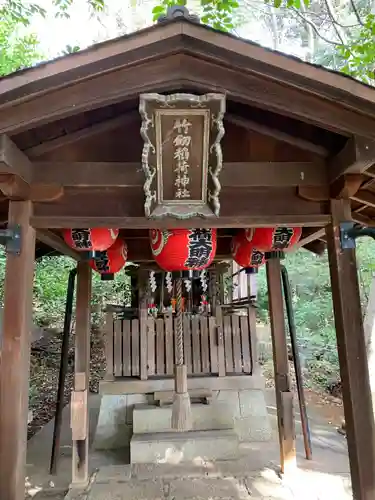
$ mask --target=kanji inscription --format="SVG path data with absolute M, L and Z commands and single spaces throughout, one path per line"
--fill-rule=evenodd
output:
M 72 229 L 71 232 L 71 237 L 73 241 L 76 248 L 79 249 L 90 249 L 92 246 L 91 237 L 91 233 L 90 229 Z
M 189 234 L 188 256 L 185 265 L 187 267 L 198 268 L 206 266 L 210 260 L 213 249 L 212 232 L 210 229 L 192 229 Z
M 154 218 L 169 216 L 182 219 L 198 216 L 218 216 L 220 212 L 220 188 L 219 176 L 222 166 L 222 154 L 220 142 L 224 134 L 223 121 L 225 110 L 225 96 L 218 94 L 208 94 L 201 96 L 189 94 L 175 94 L 166 96 L 155 94 L 142 94 L 140 98 L 140 112 L 142 119 L 141 133 L 144 143 L 142 158 L 142 165 L 145 176 L 144 190 L 145 196 L 145 216 Z

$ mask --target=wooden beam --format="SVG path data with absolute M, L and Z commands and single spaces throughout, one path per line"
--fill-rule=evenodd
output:
M 11 202 L 9 206 L 8 223 L 21 225 L 21 250 L 19 255 L 7 253 L 5 277 L 0 372 L 0 497 L 5 500 L 19 500 L 24 498 L 25 488 L 27 428 L 30 345 L 30 330 L 32 323 L 32 303 L 35 245 L 35 231 L 30 225 L 30 216 L 32 212 L 31 202 Z
M 274 258 L 267 261 L 266 266 L 270 321 L 273 352 L 273 359 L 274 369 L 278 424 L 281 467 L 281 472 L 284 473 L 294 469 L 296 465 L 295 430 L 294 425 L 293 396 L 289 372 L 289 366 L 286 333 L 284 317 L 284 308 L 281 278 L 281 270 L 280 259 Z
M 268 217 L 275 224 L 279 220 L 296 225 L 315 225 L 328 220 L 326 213 L 327 209 L 325 203 L 305 201 L 296 196 L 294 188 L 273 188 L 239 189 L 223 188 L 220 198 L 221 208 L 220 218 L 212 217 L 204 220 L 200 218 L 187 221 L 175 219 L 152 220 L 144 218 L 144 198 L 142 188 L 97 188 L 88 190 L 84 188 L 66 188 L 64 197 L 56 203 L 47 204 L 43 203 L 34 203 L 34 212 L 33 223 L 38 224 L 34 227 L 60 228 L 65 227 L 85 227 L 82 221 L 91 221 L 88 227 L 93 227 L 92 224 L 109 227 L 116 221 L 117 227 L 139 228 L 156 227 L 183 227 L 187 225 L 191 227 L 198 222 L 198 227 L 242 227 L 246 227 L 247 223 L 251 221 L 256 225 L 266 223 Z M 42 226 L 36 221 L 42 217 L 50 219 L 47 226 Z
M 325 214 L 301 215 L 296 214 L 282 215 L 254 215 L 231 217 L 221 217 L 213 219 L 192 218 L 187 221 L 167 218 L 163 220 L 153 220 L 142 217 L 109 216 L 103 217 L 97 214 L 90 216 L 77 216 L 73 218 L 72 216 L 60 215 L 36 214 L 31 219 L 32 226 L 36 228 L 58 228 L 103 227 L 114 228 L 125 227 L 137 229 L 142 229 L 159 228 L 164 229 L 196 227 L 205 228 L 232 228 L 255 227 L 273 227 L 276 225 L 318 227 L 325 226 L 329 220 L 329 216 Z
M 363 215 L 352 212 L 352 219 L 356 222 L 365 226 L 371 227 L 375 227 L 375 220 Z
M 322 146 L 293 135 L 288 134 L 280 130 L 263 125 L 249 119 L 226 113 L 225 117 L 225 121 L 227 121 L 243 128 L 257 132 L 261 134 L 289 144 L 300 149 L 314 153 L 324 157 L 328 156 L 328 150 Z
M 299 248 L 303 247 L 308 244 L 321 238 L 325 233 L 325 228 L 321 228 L 323 229 L 314 230 L 316 229 L 311 230 L 309 229 L 303 232 L 302 238 L 299 241 L 293 248 Z
M 0 137 L 0 173 L 15 174 L 28 184 L 30 182 L 32 175 L 32 165 L 29 159 L 16 145 L 7 135 L 3 134 Z
M 135 111 L 132 111 L 126 114 L 94 124 L 74 132 L 68 133 L 62 136 L 42 143 L 36 146 L 26 149 L 25 152 L 29 158 L 35 158 L 44 154 L 48 153 L 57 149 L 77 142 L 114 129 L 125 125 L 137 119 L 140 121 L 140 117 L 139 113 Z
M 28 200 L 38 202 L 48 202 L 55 201 L 62 197 L 64 193 L 64 188 L 61 186 L 53 183 L 49 184 L 29 184 L 16 175 L 10 174 L 0 174 L 0 190 L 5 197 L 15 201 Z
M 153 378 L 146 380 L 123 378 L 118 378 L 114 381 L 108 381 L 104 380 L 99 383 L 99 391 L 101 395 L 136 394 L 144 394 L 161 391 L 174 391 L 174 381 L 172 377 L 170 378 Z M 205 389 L 216 391 L 225 390 L 232 390 L 234 391 L 252 389 L 264 389 L 264 379 L 263 375 L 251 375 L 241 376 L 230 375 L 232 376 L 193 377 L 188 379 L 188 389 L 191 390 L 206 388 Z
M 320 256 L 321 255 L 323 254 L 326 249 L 326 244 L 324 241 L 320 240 L 315 240 L 305 245 L 304 248 L 305 249 L 314 253 Z
M 80 254 L 66 244 L 62 238 L 53 232 L 49 230 L 45 229 L 39 229 L 36 233 L 36 239 L 41 242 L 64 255 L 69 256 L 78 261 L 81 260 Z
M 341 377 L 343 389 L 344 409 L 353 494 L 353 498 L 360 500 L 373 500 L 375 489 L 375 436 L 374 415 L 372 405 L 367 358 L 363 326 L 355 249 L 342 249 L 340 243 L 340 232 L 339 223 L 350 220 L 350 200 L 333 200 L 331 204 L 332 222 L 327 227 L 327 239 L 331 279 L 333 303 Z
M 111 186 L 126 187 L 144 186 L 144 176 L 141 163 L 103 162 L 42 162 L 34 161 L 33 166 L 33 182 L 43 184 L 55 183 L 62 186 L 89 187 Z M 327 172 L 325 162 L 225 162 L 220 177 L 220 181 L 223 187 L 246 187 L 267 186 L 274 187 L 297 186 L 321 186 L 327 183 Z
M 352 199 L 357 202 L 362 203 L 373 208 L 375 208 L 375 194 L 371 192 L 363 190 L 359 190 L 356 194 L 352 196 Z
M 75 347 L 75 377 L 74 392 L 87 392 L 89 387 L 90 346 L 91 310 L 91 288 L 92 272 L 88 262 L 80 261 L 77 266 L 76 320 Z M 81 439 L 77 440 L 73 440 L 72 461 L 72 484 L 75 486 L 86 486 L 89 478 L 88 471 L 88 443 L 89 439 L 88 430 L 88 408 L 87 403 L 76 409 L 77 420 L 81 423 L 78 426 L 77 433 L 81 433 Z
M 354 174 L 363 173 L 375 163 L 375 141 L 363 137 L 353 136 L 346 143 L 343 149 L 334 157 L 330 161 L 328 165 L 328 173 L 330 182 L 334 181 L 342 175 L 347 174 Z

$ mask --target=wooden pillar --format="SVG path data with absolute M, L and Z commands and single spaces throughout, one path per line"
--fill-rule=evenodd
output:
M 77 267 L 76 323 L 75 340 L 75 369 L 74 390 L 72 394 L 71 423 L 73 444 L 72 465 L 72 486 L 79 487 L 86 485 L 88 481 L 88 408 L 87 401 L 89 382 L 90 350 L 91 302 L 91 289 L 92 271 L 87 261 L 80 261 Z
M 266 264 L 271 331 L 273 351 L 273 356 L 275 384 L 279 438 L 281 466 L 281 472 L 285 473 L 295 468 L 296 464 L 295 431 L 293 404 L 293 395 L 291 391 L 287 346 L 281 278 L 280 258 L 271 258 Z
M 27 432 L 28 394 L 30 350 L 30 330 L 32 322 L 32 304 L 35 246 L 35 230 L 29 226 L 29 222 L 32 211 L 32 204 L 28 201 L 9 201 L 9 225 L 16 224 L 21 225 L 21 250 L 19 255 L 7 254 L 4 293 L 3 327 L 1 349 L 0 374 L 0 499 L 5 500 L 23 500 L 25 493 L 25 475 Z
M 212 270 L 211 272 L 210 270 L 209 292 L 210 297 L 211 301 L 211 315 L 214 316 L 216 315 L 217 299 L 217 285 L 218 273 L 216 270 Z
M 373 500 L 375 496 L 375 440 L 374 421 L 364 334 L 357 271 L 355 249 L 341 249 L 339 223 L 351 220 L 350 200 L 331 200 L 331 223 L 326 229 L 329 259 L 333 303 L 341 377 L 342 381 L 345 419 L 354 500 Z
M 141 380 L 146 380 L 148 377 L 148 343 L 147 339 L 148 333 L 148 313 L 149 291 L 149 273 L 143 270 L 139 270 L 138 278 L 139 288 L 139 305 L 138 303 L 139 311 L 140 333 L 140 376 Z

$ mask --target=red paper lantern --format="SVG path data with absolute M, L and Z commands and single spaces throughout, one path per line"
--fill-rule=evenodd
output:
M 66 243 L 72 248 L 78 251 L 105 251 L 114 243 L 119 233 L 119 229 L 97 228 L 83 228 L 79 229 L 63 229 L 63 236 Z
M 217 233 L 216 229 L 178 229 L 166 230 L 152 229 L 150 233 L 151 250 L 155 260 L 162 269 L 168 272 L 174 271 L 193 270 L 203 270 L 211 264 L 215 256 L 217 243 Z
M 247 268 L 256 268 L 260 266 L 265 263 L 265 258 L 264 254 L 255 247 L 252 241 L 252 229 L 243 229 L 238 232 L 235 236 L 233 236 L 231 244 L 232 256 L 235 262 L 242 267 Z
M 106 250 L 96 253 L 94 258 L 89 261 L 91 268 L 101 274 L 113 274 L 119 272 L 125 265 L 127 258 L 127 246 L 125 242 L 120 238 L 118 238 L 113 245 Z
M 283 227 L 268 228 L 261 228 L 249 229 L 249 236 L 254 247 L 263 252 L 274 251 L 280 251 L 293 247 L 299 240 L 302 233 L 302 228 L 298 227 Z

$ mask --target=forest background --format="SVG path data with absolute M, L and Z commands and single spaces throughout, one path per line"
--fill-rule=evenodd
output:
M 374 85 L 375 45 L 375 0 L 195 0 L 190 1 L 148 0 L 40 0 L 36 3 L 19 0 L 0 0 L 0 76 L 67 53 L 76 52 L 92 44 L 139 30 L 151 24 L 173 3 L 183 4 L 200 16 L 203 23 L 251 40 L 278 51 L 294 55 L 306 61 L 345 73 L 370 85 Z M 325 389 L 339 379 L 327 255 L 320 256 L 301 250 L 287 256 L 285 263 L 290 275 L 299 344 L 308 384 Z M 67 258 L 47 257 L 37 263 L 34 290 L 34 319 L 43 326 L 59 326 L 63 317 L 67 279 L 74 262 Z M 375 266 L 375 242 L 366 238 L 358 243 L 357 252 L 362 303 L 365 312 L 373 270 Z M 106 301 L 122 300 L 129 294 L 130 286 L 124 273 L 119 273 L 114 283 L 102 282 L 95 276 L 93 299 L 98 308 Z M 267 323 L 268 313 L 265 273 L 262 269 L 259 274 L 258 312 L 260 321 Z M 5 255 L 0 253 L 0 303 L 3 297 L 2 286 L 5 268 Z

